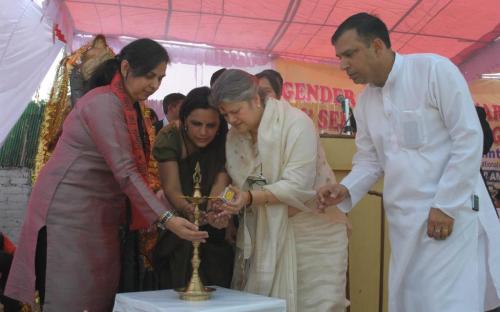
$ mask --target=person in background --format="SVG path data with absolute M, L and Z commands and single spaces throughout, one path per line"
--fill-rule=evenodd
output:
M 259 84 L 259 88 L 267 95 L 265 96 L 271 97 L 275 99 L 281 99 L 282 93 L 283 83 L 283 79 L 280 73 L 272 69 L 268 69 L 256 74 Z
M 496 214 L 500 222 L 500 189 L 495 192 L 494 201 L 493 199 Z M 495 293 L 494 289 L 489 288 L 487 291 L 486 297 L 486 301 L 492 300 L 493 302 L 495 299 Z M 500 312 L 500 305 L 495 308 L 487 311 L 488 312 Z M 494 307 L 495 305 L 496 304 L 491 304 L 488 308 Z
M 171 93 L 164 97 L 163 102 L 163 111 L 166 116 L 155 124 L 155 128 L 159 133 L 159 129 L 167 126 L 171 122 L 179 120 L 179 112 L 181 108 L 182 104 L 186 97 L 186 96 L 180 93 Z
M 497 190 L 495 194 L 494 201 L 494 205 L 497 211 L 497 214 L 500 215 L 500 190 Z
M 220 76 L 220 75 L 228 69 L 225 68 L 221 68 L 213 73 L 210 80 L 210 87 L 214 87 L 213 86 L 215 82 Z
M 232 182 L 235 199 L 221 206 L 227 213 L 238 214 L 240 218 L 237 239 L 236 259 L 232 284 L 233 288 L 263 295 L 286 299 L 288 312 L 344 311 L 346 306 L 345 291 L 347 263 L 347 217 L 333 206 L 328 214 L 316 212 L 315 187 L 336 179 L 327 163 L 318 161 L 319 138 L 312 121 L 305 113 L 286 102 L 267 97 L 259 90 L 258 78 L 241 70 L 229 69 L 220 76 L 212 88 L 211 102 L 232 126 L 227 136 L 226 145 L 227 170 Z
M 3 308 L 6 312 L 11 311 L 19 311 L 20 305 L 18 301 L 12 299 L 5 296 L 4 295 L 5 286 L 7 281 L 12 261 L 16 248 L 15 246 L 4 233 L 0 232 L 0 311 L 2 311 L 2 304 Z
M 486 112 L 484 108 L 479 106 L 475 106 L 476 111 L 480 122 L 483 134 L 483 147 L 482 154 L 483 156 L 487 154 L 491 148 L 494 142 L 494 139 L 492 130 L 487 120 Z
M 77 103 L 64 122 L 64 131 L 50 159 L 41 171 L 32 190 L 20 238 L 7 283 L 5 295 L 34 306 L 36 288 L 39 292 L 44 311 L 110 311 L 118 288 L 121 268 L 119 230 L 129 206 L 131 213 L 131 229 L 145 228 L 154 223 L 170 230 L 184 239 L 203 241 L 209 236 L 186 219 L 176 216 L 170 204 L 159 200 L 148 185 L 148 166 L 151 142 L 139 102 L 145 100 L 157 90 L 164 76 L 169 59 L 167 52 L 161 45 L 150 39 L 138 39 L 126 45 L 116 57 L 105 62 L 98 67 L 90 80 L 97 83 Z
M 494 142 L 493 132 L 487 120 L 486 112 L 484 108 L 479 106 L 475 106 L 476 111 L 480 122 L 483 134 L 483 149 L 482 154 L 483 156 L 487 155 L 491 148 Z M 496 204 L 491 193 L 489 189 L 487 189 L 493 201 L 493 205 L 496 213 L 498 217 L 499 216 Z M 482 169 L 480 166 L 481 177 L 483 178 L 485 185 L 487 185 L 486 177 L 485 177 Z M 497 193 L 494 194 L 497 196 Z
M 182 196 L 193 196 L 193 173 L 198 162 L 202 173 L 201 190 L 203 196 L 218 196 L 229 183 L 229 178 L 225 170 L 225 140 L 228 129 L 226 121 L 222 118 L 218 111 L 209 105 L 208 98 L 211 90 L 207 87 L 198 87 L 189 92 L 180 111 L 180 124 L 171 124 L 162 130 L 157 136 L 153 151 L 153 155 L 159 163 L 159 171 L 162 188 L 166 197 L 173 205 L 177 213 L 192 221 L 195 206 Z M 217 211 L 210 201 L 200 204 L 202 220 L 200 229 L 209 232 L 209 239 L 200 246 L 201 265 L 199 271 L 200 277 L 205 285 L 214 285 L 229 288 L 232 274 L 234 255 L 233 248 L 225 239 L 225 228 L 230 217 L 217 218 Z M 186 287 L 191 277 L 191 259 L 193 250 L 192 243 L 166 231 L 161 233 L 153 253 L 155 270 L 158 275 L 160 289 Z
M 467 84 L 457 67 L 449 59 L 433 54 L 420 54 L 402 55 L 392 51 L 388 28 L 378 17 L 365 13 L 358 13 L 342 22 L 331 38 L 341 67 L 356 84 L 368 84 L 358 98 L 355 113 L 357 122 L 356 151 L 351 172 L 338 184 L 326 184 L 318 193 L 318 200 L 325 205 L 335 205 L 345 212 L 350 211 L 380 177 L 384 176 L 384 208 L 388 220 L 391 255 L 389 279 L 389 312 L 419 312 L 424 311 L 457 312 L 482 311 L 494 307 L 485 305 L 486 290 L 491 288 L 496 298 L 491 303 L 500 302 L 500 225 L 491 207 L 491 201 L 479 171 L 483 146 L 482 131 Z

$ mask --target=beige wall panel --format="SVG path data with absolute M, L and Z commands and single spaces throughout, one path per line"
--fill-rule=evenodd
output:
M 352 232 L 349 244 L 349 294 L 351 302 L 350 312 L 387 312 L 387 283 L 388 263 L 390 254 L 387 236 L 387 227 L 386 222 L 382 220 L 382 208 L 381 197 L 374 195 L 366 195 L 348 215 L 352 225 Z M 352 166 L 352 158 L 355 152 L 354 138 L 346 137 L 331 137 L 320 139 L 325 150 L 327 158 L 339 181 L 349 172 Z M 377 193 L 381 193 L 384 181 L 378 181 L 372 190 Z M 382 287 L 383 293 L 379 292 Z M 383 260 L 383 266 L 380 265 Z

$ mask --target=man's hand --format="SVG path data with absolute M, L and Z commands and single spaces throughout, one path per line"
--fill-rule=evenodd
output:
M 447 238 L 447 237 L 451 235 L 453 229 L 454 219 L 449 216 L 443 212 L 439 209 L 435 208 L 431 208 L 429 214 L 428 220 L 427 231 L 428 236 L 437 240 L 443 240 Z
M 317 197 L 319 204 L 319 209 L 324 209 L 327 207 L 339 204 L 339 203 L 349 196 L 349 191 L 344 185 L 340 184 L 326 184 L 320 188 L 317 192 Z

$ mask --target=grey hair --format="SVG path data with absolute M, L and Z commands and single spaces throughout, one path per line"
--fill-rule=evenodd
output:
M 259 94 L 261 100 L 264 99 L 259 89 L 258 80 L 255 76 L 248 73 L 242 70 L 236 69 L 228 69 L 222 73 L 222 74 L 216 81 L 212 88 L 210 99 L 211 105 L 217 108 L 222 104 L 236 102 L 249 101 Z M 264 101 L 261 102 L 264 106 Z

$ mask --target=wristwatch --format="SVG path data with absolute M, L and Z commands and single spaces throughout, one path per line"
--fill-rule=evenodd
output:
M 166 226 L 165 225 L 169 220 L 175 216 L 176 216 L 174 212 L 172 211 L 165 211 L 158 220 L 157 223 L 157 227 L 163 230 L 167 230 Z

